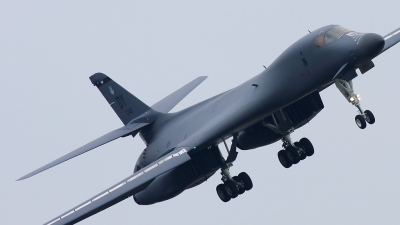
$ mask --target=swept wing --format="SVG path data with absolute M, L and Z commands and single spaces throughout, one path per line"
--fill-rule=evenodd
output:
M 18 179 L 18 181 L 28 178 L 61 163 L 77 156 L 93 149 L 116 139 L 122 137 L 129 135 L 148 124 L 149 123 L 130 123 L 125 126 L 110 132 L 92 141 L 73 151 L 47 164 L 37 169 Z
M 168 112 L 174 107 L 185 97 L 200 84 L 208 77 L 206 76 L 200 76 L 179 89 L 166 97 L 158 102 L 151 106 L 151 108 L 159 112 L 166 113 Z
M 385 45 L 381 53 L 382 53 L 393 46 L 399 42 L 400 42 L 400 28 L 397 29 L 385 36 L 384 37 L 385 41 Z
M 157 176 L 162 174 L 190 160 L 191 159 L 187 152 L 188 150 L 180 148 L 175 150 L 169 155 L 157 161 L 129 176 L 111 187 L 62 214 L 45 223 L 45 225 L 61 225 L 74 224 L 103 210 L 145 189 Z

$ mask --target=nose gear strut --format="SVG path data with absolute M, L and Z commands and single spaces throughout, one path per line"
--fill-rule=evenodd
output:
M 363 111 L 361 107 L 360 100 L 361 102 L 361 97 L 359 94 L 355 94 L 354 92 L 352 80 L 348 81 L 340 79 L 335 79 L 334 81 L 336 86 L 343 95 L 348 101 L 350 103 L 355 106 L 358 110 L 360 115 L 356 115 L 355 120 L 355 121 L 357 125 L 360 129 L 365 129 L 368 122 L 370 124 L 375 124 L 375 118 L 373 114 L 370 110 L 367 110 Z

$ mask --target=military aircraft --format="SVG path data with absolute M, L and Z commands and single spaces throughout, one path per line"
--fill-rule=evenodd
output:
M 144 205 L 152 204 L 173 198 L 185 190 L 199 185 L 220 169 L 223 182 L 216 187 L 217 194 L 222 201 L 227 202 L 253 187 L 252 179 L 244 172 L 232 177 L 229 170 L 238 155 L 237 149 L 250 150 L 282 140 L 284 148 L 278 152 L 278 158 L 283 167 L 288 168 L 313 155 L 314 151 L 313 144 L 305 137 L 296 142 L 291 141 L 290 134 L 313 119 L 324 107 L 319 93 L 334 83 L 348 102 L 358 108 L 359 114 L 355 116 L 356 125 L 362 129 L 376 121 L 372 111 L 362 109 L 360 103 L 361 97 L 354 92 L 352 80 L 358 76 L 356 70 L 363 74 L 374 67 L 373 59 L 400 41 L 400 28 L 383 37 L 374 33 L 359 33 L 337 25 L 327 25 L 307 34 L 284 51 L 274 62 L 258 75 L 236 87 L 175 113 L 167 113 L 203 81 L 206 77 L 197 78 L 150 107 L 130 93 L 106 75 L 98 72 L 90 77 L 91 83 L 98 88 L 124 125 L 20 178 L 21 181 L 70 159 L 116 139 L 139 134 L 147 146 L 140 155 L 134 168 L 134 173 L 109 188 L 44 224 L 74 224 L 131 196 L 137 204 Z M 228 152 L 228 157 L 224 158 L 218 146 L 223 142 Z M 226 143 L 226 139 L 233 137 L 230 148 Z

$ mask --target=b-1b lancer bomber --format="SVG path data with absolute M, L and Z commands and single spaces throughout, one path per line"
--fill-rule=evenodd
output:
M 289 168 L 314 154 L 314 148 L 310 140 L 305 138 L 292 142 L 290 134 L 314 118 L 324 107 L 319 93 L 334 83 L 346 100 L 357 108 L 359 112 L 355 117 L 355 123 L 361 129 L 365 129 L 368 124 L 374 124 L 375 118 L 371 110 L 363 110 L 360 103 L 360 95 L 356 94 L 353 87 L 353 80 L 359 73 L 364 74 L 374 67 L 373 59 L 393 46 L 400 41 L 400 28 L 383 37 L 374 33 L 359 33 L 337 25 L 328 25 L 309 33 L 290 46 L 262 72 L 241 85 L 175 113 L 167 113 L 203 81 L 207 77 L 198 77 L 152 106 L 147 105 L 126 90 L 105 74 L 99 73 L 90 76 L 91 83 L 96 86 L 125 126 L 112 131 L 20 178 L 25 179 L 118 138 L 139 135 L 145 143 L 146 147 L 140 155 L 134 168 L 134 173 L 109 188 L 49 221 L 45 225 L 74 224 L 131 196 L 138 205 L 152 204 L 170 199 L 190 188 L 197 186 L 220 170 L 222 183 L 216 186 L 217 195 L 223 202 L 227 202 L 252 189 L 253 184 L 249 175 L 243 172 L 235 176 L 230 174 L 229 169 L 238 156 L 237 149 L 248 150 L 271 144 L 281 140 L 283 148 L 278 153 L 278 159 L 284 168 Z M 226 159 L 222 154 L 217 144 L 224 143 L 228 153 Z M 229 147 L 225 140 L 232 137 L 232 142 Z

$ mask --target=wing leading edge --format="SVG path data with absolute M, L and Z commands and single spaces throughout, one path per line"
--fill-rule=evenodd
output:
M 126 136 L 131 134 L 137 130 L 147 125 L 149 123 L 130 123 L 125 126 L 110 132 L 90 142 L 71 152 L 45 165 L 33 171 L 18 179 L 17 181 L 25 179 L 44 171 L 59 164 L 77 156 L 116 139 L 122 137 Z
M 179 89 L 166 97 L 158 102 L 151 106 L 151 108 L 159 112 L 166 113 L 168 112 L 174 107 L 185 97 L 192 91 L 208 77 L 206 76 L 200 76 Z
M 400 42 L 400 28 L 397 29 L 385 36 L 384 37 L 385 41 L 385 45 L 381 53 L 382 53 L 393 46 L 399 42 Z
M 45 225 L 61 225 L 74 224 L 103 210 L 137 193 L 145 189 L 157 176 L 162 174 L 190 160 L 191 159 L 187 152 L 188 150 L 180 148 L 174 151 L 169 155 L 157 161 L 129 176 L 106 190 L 71 209 L 51 220 L 45 223 Z

